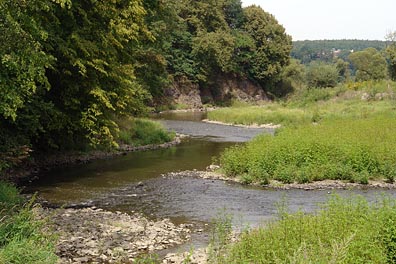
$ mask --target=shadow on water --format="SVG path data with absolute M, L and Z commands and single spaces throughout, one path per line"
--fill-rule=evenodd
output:
M 162 174 L 174 171 L 189 170 L 195 169 L 202 170 L 212 161 L 212 157 L 218 156 L 225 148 L 234 145 L 234 143 L 216 142 L 199 139 L 186 139 L 180 145 L 167 149 L 163 149 L 141 152 L 133 152 L 126 155 L 104 160 L 99 160 L 88 163 L 62 168 L 54 169 L 40 176 L 39 180 L 33 183 L 26 191 L 31 192 L 39 191 L 41 197 L 53 203 L 76 203 L 94 199 L 114 189 L 121 188 L 130 184 L 158 177 Z

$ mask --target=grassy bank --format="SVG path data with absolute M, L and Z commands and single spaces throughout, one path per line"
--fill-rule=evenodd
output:
M 326 179 L 341 180 L 346 180 L 351 182 L 368 183 L 369 179 L 384 179 L 390 182 L 394 182 L 396 177 L 396 101 L 394 97 L 395 83 L 388 83 L 384 82 L 374 83 L 367 82 L 349 87 L 345 85 L 337 88 L 306 90 L 300 91 L 292 96 L 287 102 L 270 104 L 263 106 L 245 106 L 241 108 L 222 109 L 209 114 L 230 113 L 228 117 L 222 121 L 227 122 L 242 123 L 242 119 L 246 124 L 255 123 L 281 123 L 284 127 L 277 131 L 276 136 L 260 136 L 245 145 L 227 149 L 220 157 L 221 166 L 228 177 L 241 176 L 246 183 L 259 182 L 266 185 L 270 180 L 277 180 L 286 183 L 304 183 Z
M 241 176 L 248 182 L 259 182 L 266 184 L 270 180 L 278 180 L 285 183 L 297 182 L 302 183 L 327 179 L 346 180 L 353 182 L 367 183 L 369 179 L 386 179 L 392 183 L 396 178 L 396 113 L 388 113 L 358 120 L 352 119 L 335 119 L 323 121 L 319 124 L 313 124 L 291 128 L 285 128 L 280 130 L 275 137 L 264 135 L 258 137 L 245 145 L 231 148 L 222 153 L 220 160 L 224 172 L 229 176 Z
M 224 254 L 215 256 L 211 263 L 378 263 L 394 263 L 396 259 L 396 229 L 394 223 L 396 219 L 396 202 L 385 197 L 374 203 L 369 203 L 363 198 L 358 197 L 345 199 L 334 196 L 323 207 L 317 214 L 305 214 L 301 212 L 292 214 L 280 210 L 280 219 L 270 223 L 265 227 L 245 232 L 237 243 L 228 245 Z
M 154 144 L 160 144 L 172 141 L 175 137 L 175 133 L 166 131 L 166 130 L 160 123 L 146 119 L 139 119 L 136 118 L 132 119 L 123 120 L 120 124 L 120 128 L 119 137 L 118 141 L 122 144 L 127 144 L 133 146 L 140 146 Z
M 278 102 L 264 104 L 259 106 L 235 104 L 233 107 L 217 109 L 208 113 L 208 119 L 225 123 L 249 125 L 254 124 L 280 124 L 287 127 L 309 124 L 313 122 L 319 122 L 324 119 L 329 118 L 362 118 L 372 116 L 384 112 L 392 111 L 396 109 L 396 82 L 380 81 L 382 82 L 365 82 L 359 83 L 343 84 L 335 88 L 313 89 L 302 89 L 297 91 L 286 100 Z
M 0 263 L 31 264 L 36 264 L 40 263 L 44 264 L 56 263 L 57 259 L 55 252 L 54 237 L 44 231 L 44 221 L 36 219 L 32 203 L 22 204 L 22 200 L 18 192 L 14 186 L 0 181 Z

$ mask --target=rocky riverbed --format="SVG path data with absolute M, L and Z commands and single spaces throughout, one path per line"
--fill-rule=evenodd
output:
M 125 213 L 106 211 L 102 209 L 94 207 L 79 209 L 37 209 L 39 217 L 45 217 L 49 219 L 49 229 L 53 231 L 58 236 L 57 253 L 60 258 L 59 263 L 133 263 L 137 257 L 143 254 L 148 254 L 174 246 L 185 242 L 190 236 L 190 232 L 189 225 L 175 225 L 169 219 L 165 219 L 156 221 L 150 220 L 140 214 L 134 214 L 130 215 Z

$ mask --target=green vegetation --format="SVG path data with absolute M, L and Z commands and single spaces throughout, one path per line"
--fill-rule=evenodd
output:
M 160 144 L 171 141 L 175 138 L 175 132 L 167 132 L 160 123 L 153 121 L 145 119 L 128 119 L 128 121 L 124 121 L 119 134 L 119 142 L 122 144 L 126 144 L 134 146 L 139 146 L 153 144 Z
M 269 223 L 264 227 L 246 232 L 242 234 L 239 241 L 234 244 L 226 244 L 228 248 L 224 254 L 214 259 L 211 263 L 394 263 L 396 246 L 395 242 L 396 230 L 394 223 L 396 219 L 396 206 L 395 201 L 385 197 L 372 204 L 360 197 L 348 198 L 341 198 L 334 195 L 322 208 L 319 212 L 314 214 L 294 213 L 288 213 L 282 207 L 279 213 L 281 219 Z
M 220 158 L 222 168 L 227 175 L 232 177 L 239 176 L 246 182 L 255 182 L 266 184 L 271 180 L 276 180 L 286 183 L 298 182 L 303 183 L 326 179 L 345 180 L 353 182 L 368 183 L 368 179 L 385 179 L 393 183 L 396 176 L 396 157 L 395 153 L 396 145 L 396 104 L 392 96 L 396 90 L 396 84 L 383 82 L 354 83 L 334 88 L 302 90 L 290 97 L 288 102 L 274 103 L 261 106 L 249 106 L 220 109 L 209 113 L 207 117 L 229 123 L 258 124 L 282 124 L 283 128 L 279 129 L 274 137 L 267 135 L 260 136 L 245 145 L 227 149 Z M 361 99 L 362 95 L 366 95 L 368 101 Z
M 46 263 L 56 263 L 57 257 L 55 254 L 55 240 L 52 235 L 45 233 L 44 228 L 45 220 L 40 220 L 35 216 L 33 204 L 33 200 L 25 205 L 22 205 L 18 192 L 15 187 L 7 183 L 0 182 L 0 208 L 3 208 L 0 212 L 0 263 L 25 263 L 29 264 Z
M 21 157 L 17 152 L 27 148 L 35 152 L 62 151 L 95 148 L 116 148 L 119 130 L 117 121 L 126 117 L 144 116 L 153 107 L 160 107 L 170 101 L 165 90 L 181 80 L 208 89 L 214 94 L 218 93 L 215 83 L 218 77 L 230 75 L 237 77 L 248 78 L 265 87 L 278 78 L 284 67 L 288 65 L 291 46 L 291 39 L 273 16 L 256 6 L 242 8 L 240 0 L 201 1 L 189 0 L 152 0 L 148 1 L 136 0 L 95 1 L 85 0 L 23 0 L 0 1 L 0 13 L 4 15 L 0 22 L 0 81 L 0 172 L 19 163 L 13 161 Z
M 380 52 L 373 48 L 368 48 L 362 51 L 355 52 L 349 55 L 349 59 L 356 70 L 356 81 L 381 80 L 386 78 L 387 72 L 387 63 L 384 56 Z
M 333 61 L 336 51 L 339 52 L 335 55 L 339 58 L 346 60 L 351 51 L 361 51 L 368 48 L 374 48 L 377 50 L 383 50 L 387 45 L 387 41 L 359 40 L 349 40 L 315 40 L 293 41 L 293 48 L 291 52 L 291 56 L 296 59 L 300 60 L 302 63 L 307 65 L 313 61 L 317 61 L 318 60 L 331 63 Z M 388 43 L 390 41 L 387 39 Z
M 396 146 L 396 114 L 381 114 L 380 115 L 357 120 L 353 118 L 333 119 L 324 120 L 316 125 L 308 125 L 282 129 L 275 137 L 268 135 L 258 137 L 244 146 L 239 146 L 225 150 L 220 159 L 223 171 L 229 176 L 241 175 L 252 181 L 266 183 L 273 179 L 286 183 L 298 182 L 303 183 L 327 179 L 346 180 L 353 182 L 367 183 L 369 178 L 385 178 L 393 182 L 396 176 L 396 156 L 395 152 Z
M 291 94 L 287 100 L 259 105 L 245 105 L 236 104 L 229 108 L 222 108 L 211 111 L 207 114 L 209 119 L 232 124 L 241 124 L 246 125 L 259 124 L 280 124 L 285 127 L 310 124 L 326 118 L 334 118 L 338 117 L 349 118 L 358 118 L 365 117 L 381 112 L 394 111 L 395 103 L 392 94 L 396 92 L 396 83 L 383 81 L 379 82 L 367 81 L 369 82 L 349 83 L 343 84 L 333 88 L 314 89 L 310 88 L 300 89 Z M 361 100 L 362 95 L 366 95 L 368 101 Z
M 335 65 L 333 64 L 326 64 L 322 62 L 312 62 L 307 69 L 306 77 L 306 81 L 308 86 L 311 87 L 319 88 L 334 87 L 337 85 L 339 76 L 339 72 Z

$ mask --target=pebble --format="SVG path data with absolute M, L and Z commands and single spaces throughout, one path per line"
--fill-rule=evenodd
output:
M 141 254 L 163 249 L 168 248 L 175 245 L 184 243 L 190 236 L 188 234 L 190 231 L 187 226 L 175 225 L 168 219 L 157 221 L 149 220 L 140 214 L 136 214 L 130 215 L 119 211 L 114 213 L 97 208 L 84 208 L 80 209 L 38 209 L 38 218 L 51 217 L 51 227 L 59 237 L 57 247 L 57 253 L 60 258 L 59 264 L 74 263 L 130 263 L 130 260 Z

